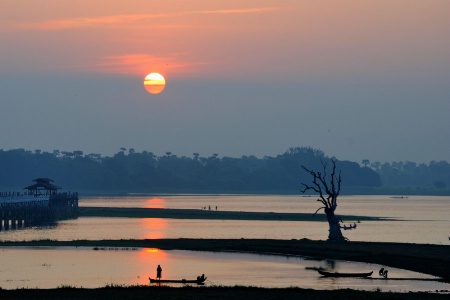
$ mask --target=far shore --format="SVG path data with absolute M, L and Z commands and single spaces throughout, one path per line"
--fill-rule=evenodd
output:
M 180 219 L 205 219 L 228 220 L 279 221 L 312 221 L 322 222 L 327 220 L 324 214 L 302 213 L 285 213 L 263 212 L 224 211 L 209 210 L 205 209 L 177 209 L 155 208 L 143 208 L 99 207 L 79 207 L 78 211 L 79 217 L 116 217 L 139 218 L 157 218 Z M 339 216 L 346 222 L 396 220 L 391 218 L 383 218 L 366 216 L 344 215 Z

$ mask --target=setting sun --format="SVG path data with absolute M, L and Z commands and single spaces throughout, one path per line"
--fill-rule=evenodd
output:
M 147 91 L 151 94 L 158 94 L 162 92 L 165 88 L 165 80 L 163 76 L 161 74 L 157 73 L 150 73 L 145 77 L 144 82 L 144 86 Z

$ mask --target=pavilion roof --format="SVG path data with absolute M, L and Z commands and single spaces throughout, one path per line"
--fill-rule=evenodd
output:
M 23 189 L 34 190 L 43 190 L 41 189 L 48 190 L 54 190 L 61 189 L 61 188 L 51 183 L 54 180 L 47 178 L 38 178 L 32 181 L 37 182 L 34 184 L 26 187 Z

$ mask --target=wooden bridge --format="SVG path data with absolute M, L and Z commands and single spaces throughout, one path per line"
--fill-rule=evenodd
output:
M 46 178 L 39 178 L 34 180 L 36 184 L 23 188 L 28 191 L 23 193 L 17 192 L 0 192 L 0 230 L 6 230 L 46 224 L 50 224 L 58 220 L 76 218 L 78 214 L 78 193 L 62 192 L 58 192 L 60 188 L 51 183 L 53 180 Z

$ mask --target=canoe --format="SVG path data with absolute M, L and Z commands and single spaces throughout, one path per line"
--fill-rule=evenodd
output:
M 154 279 L 149 277 L 150 283 L 188 283 L 203 284 L 207 278 L 207 277 L 197 280 L 198 279 L 192 280 L 188 280 L 184 279 L 178 280 L 157 279 Z
M 368 277 L 372 275 L 373 273 L 373 271 L 369 272 L 359 273 L 344 273 L 334 272 L 330 272 L 319 270 L 317 270 L 319 274 L 320 274 L 327 277 Z

